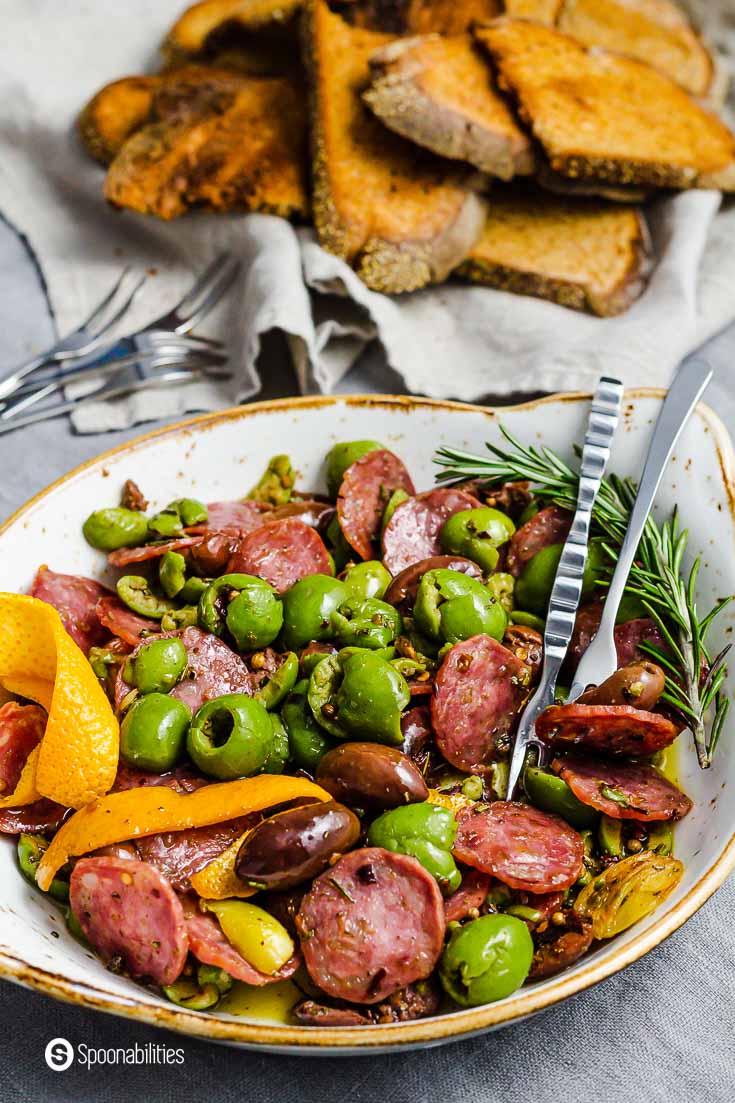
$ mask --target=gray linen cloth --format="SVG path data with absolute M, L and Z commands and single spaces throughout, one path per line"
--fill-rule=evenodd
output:
M 112 283 L 124 262 L 156 271 L 125 325 L 148 321 L 176 301 L 197 269 L 226 246 L 243 258 L 243 277 L 226 305 L 210 319 L 204 330 L 227 340 L 236 374 L 231 384 L 197 383 L 78 411 L 73 422 L 80 432 L 114 428 L 195 409 L 211 409 L 253 397 L 260 389 L 259 354 L 263 337 L 275 329 L 286 334 L 301 390 L 331 392 L 373 338 L 408 391 L 473 401 L 489 394 L 588 387 L 602 370 L 618 374 L 629 383 L 665 384 L 678 360 L 735 317 L 735 208 L 722 209 L 719 192 L 693 192 L 658 201 L 650 209 L 651 229 L 659 262 L 644 296 L 623 317 L 602 321 L 550 303 L 456 282 L 393 299 L 367 290 L 346 265 L 317 247 L 312 232 L 271 217 L 190 215 L 171 224 L 108 208 L 101 197 L 102 169 L 87 158 L 72 130 L 78 110 L 101 85 L 119 76 L 155 69 L 155 47 L 182 6 L 182 0 L 85 1 L 81 0 L 0 0 L 3 28 L 0 44 L 0 213 L 27 238 L 40 264 L 59 332 L 75 327 Z M 729 0 L 695 0 L 697 14 L 719 47 L 729 48 L 734 37 Z

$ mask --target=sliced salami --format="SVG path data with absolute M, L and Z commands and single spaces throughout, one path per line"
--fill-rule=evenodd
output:
M 386 591 L 383 600 L 401 609 L 410 610 L 414 604 L 419 585 L 425 573 L 435 569 L 447 569 L 460 572 L 481 581 L 484 576 L 479 566 L 471 560 L 463 557 L 438 555 L 429 557 L 408 566 L 393 578 Z
M 285 592 L 298 580 L 312 574 L 330 574 L 332 569 L 331 559 L 321 538 L 314 529 L 300 520 L 291 518 L 267 523 L 252 531 L 241 540 L 229 564 L 229 571 L 255 575 L 270 583 L 279 593 Z
M 694 802 L 650 765 L 632 765 L 577 756 L 569 756 L 553 761 L 552 767 L 562 778 L 580 801 L 616 819 L 629 819 L 647 821 L 679 820 L 691 810 Z
M 65 629 L 86 655 L 92 646 L 101 644 L 106 634 L 96 615 L 96 609 L 99 599 L 111 593 L 106 587 L 95 581 L 82 576 L 63 574 L 52 571 L 43 565 L 37 572 L 30 592 L 32 596 L 51 605 L 58 611 Z
M 430 975 L 441 953 L 446 923 L 442 898 L 437 883 L 414 858 L 378 848 L 364 848 L 345 854 L 328 870 L 317 877 L 303 899 L 297 920 L 306 967 L 313 981 L 330 996 L 359 1003 L 377 1003 L 414 981 Z
M 458 814 L 458 831 L 453 852 L 457 859 L 495 877 L 512 888 L 543 894 L 570 887 L 577 879 L 582 868 L 584 849 L 582 837 L 561 818 L 518 802 L 497 801 L 489 805 L 479 804 L 465 808 Z
M 369 1025 L 374 1021 L 369 1015 L 360 1012 L 353 1008 L 343 1007 L 334 1007 L 319 1003 L 307 998 L 295 1006 L 292 1013 L 297 1022 L 310 1026 L 323 1027 L 347 1027 Z
M 451 488 L 441 488 L 422 493 L 400 504 L 395 510 L 383 534 L 383 554 L 385 566 L 394 576 L 419 561 L 442 553 L 439 535 L 442 527 L 448 518 L 459 511 L 481 507 L 481 503 L 473 496 L 459 489 Z
M 0 797 L 10 796 L 15 790 L 28 756 L 41 741 L 46 728 L 47 714 L 42 708 L 36 705 L 22 705 L 10 700 L 0 707 Z
M 300 963 L 300 956 L 296 953 L 276 974 L 267 974 L 260 971 L 247 961 L 226 938 L 217 920 L 211 915 L 201 913 L 193 897 L 189 896 L 182 898 L 187 933 L 191 951 L 200 962 L 223 969 L 236 979 L 255 986 L 260 986 L 286 979 L 294 974 Z
M 179 637 L 187 652 L 187 669 L 181 681 L 170 691 L 170 695 L 179 698 L 194 712 L 207 701 L 230 693 L 252 693 L 253 685 L 252 677 L 244 661 L 218 638 L 195 627 L 191 626 L 179 631 L 161 634 L 160 638 Z M 124 667 L 118 674 L 115 686 L 115 704 L 118 708 L 132 688 L 123 676 Z
M 548 745 L 558 750 L 577 749 L 603 755 L 616 755 L 649 756 L 671 744 L 678 734 L 678 728 L 665 716 L 624 705 L 593 705 L 573 703 L 565 705 L 554 705 L 545 710 L 536 722 L 536 734 Z
M 133 648 L 147 638 L 161 632 L 160 623 L 152 619 L 143 617 L 129 610 L 120 599 L 111 595 L 100 598 L 96 606 L 96 614 L 100 624 L 115 636 Z
M 589 948 L 593 940 L 592 925 L 589 921 L 582 920 L 572 911 L 566 913 L 566 928 L 549 928 L 550 938 L 545 937 L 536 947 L 529 976 L 532 979 L 538 980 L 554 976 L 576 962 Z
M 346 469 L 337 499 L 337 509 L 340 526 L 347 542 L 365 561 L 374 557 L 374 542 L 378 537 L 385 508 L 393 491 L 401 489 L 414 496 L 415 487 L 403 462 L 389 450 L 379 449 L 365 454 Z
M 106 961 L 121 958 L 132 977 L 148 977 L 160 985 L 170 985 L 182 972 L 188 952 L 188 941 L 181 902 L 165 878 L 149 864 L 115 857 L 93 857 L 80 859 L 73 869 L 70 881 L 70 902 L 72 910 L 88 940 Z
M 665 642 L 659 628 L 651 618 L 636 618 L 616 625 L 614 631 L 618 668 L 650 657 L 640 650 L 641 643 L 648 642 L 663 648 Z M 568 660 L 572 665 L 572 669 L 576 667 L 592 641 L 599 628 L 603 606 L 600 602 L 595 602 L 581 607 L 578 611 L 568 653 Z
M 0 808 L 0 833 L 4 834 L 15 835 L 23 833 L 44 833 L 56 831 L 70 810 L 46 798 L 42 798 L 31 804 L 18 808 Z
M 543 639 L 540 633 L 532 628 L 523 625 L 509 624 L 506 629 L 503 638 L 503 645 L 530 668 L 531 674 L 531 683 L 535 684 L 539 679 L 543 661 Z
M 508 548 L 505 568 L 516 577 L 520 575 L 526 563 L 546 547 L 564 542 L 570 530 L 572 517 L 568 512 L 553 505 L 541 510 L 514 533 Z
M 163 541 L 130 548 L 121 548 L 108 553 L 108 561 L 111 566 L 121 568 L 162 557 L 167 552 L 172 551 L 181 552 L 202 542 L 203 534 L 196 534 L 179 537 L 168 541 Z
M 136 845 L 141 859 L 148 862 L 161 872 L 177 891 L 189 891 L 191 886 L 188 878 L 202 869 L 218 856 L 247 829 L 251 822 L 250 817 L 242 817 L 224 823 L 185 830 L 164 833 L 143 837 L 137 840 Z
M 294 498 L 289 502 L 274 508 L 269 516 L 269 520 L 282 520 L 290 518 L 297 519 L 323 533 L 336 512 L 335 508 L 331 501 L 311 498 Z
M 207 527 L 211 530 L 243 536 L 262 525 L 266 515 L 271 511 L 272 507 L 265 503 L 248 500 L 242 501 L 221 501 L 209 503 L 207 507 L 208 512 Z
M 510 733 L 530 683 L 530 669 L 509 650 L 488 635 L 477 635 L 452 647 L 437 673 L 431 711 L 437 746 L 448 762 L 467 773 L 482 773 L 489 763 L 507 753 L 510 748 Z
M 445 916 L 447 923 L 464 919 L 474 910 L 479 909 L 486 899 L 493 879 L 488 875 L 478 870 L 470 869 L 463 875 L 461 887 L 444 900 Z
M 194 546 L 187 549 L 184 554 L 189 570 L 203 578 L 214 578 L 226 572 L 231 558 L 237 548 L 240 537 L 239 533 L 233 532 L 221 532 L 205 529 L 202 534 L 201 541 Z
M 157 774 L 141 770 L 120 761 L 115 779 L 111 791 L 118 792 L 140 787 L 153 786 L 163 786 L 171 788 L 178 792 L 188 793 L 212 782 L 196 774 L 187 766 L 180 766 L 165 774 Z

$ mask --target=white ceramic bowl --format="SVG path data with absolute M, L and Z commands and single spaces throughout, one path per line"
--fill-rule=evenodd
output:
M 135 478 L 156 508 L 187 493 L 209 500 L 241 497 L 256 479 L 271 453 L 288 450 L 301 473 L 302 487 L 322 487 L 324 454 L 336 439 L 376 438 L 403 457 L 421 489 L 433 482 L 432 453 L 442 443 L 482 452 L 485 440 L 499 441 L 499 419 L 524 442 L 548 445 L 569 459 L 584 430 L 588 395 L 560 395 L 499 411 L 426 400 L 373 396 L 330 399 L 294 399 L 251 405 L 160 430 L 116 449 L 70 473 L 24 506 L 0 530 L 1 589 L 25 591 L 41 562 L 59 571 L 98 575 L 104 562 L 82 539 L 81 522 L 93 508 L 115 503 L 124 479 Z M 700 771 L 686 734 L 679 759 L 680 783 L 695 801 L 695 808 L 677 829 L 677 852 L 687 869 L 679 889 L 655 914 L 608 943 L 558 977 L 532 984 L 496 1004 L 409 1023 L 360 1028 L 310 1028 L 186 1011 L 109 972 L 67 934 L 61 915 L 17 874 L 11 840 L 0 842 L 0 974 L 59 998 L 175 1030 L 240 1045 L 287 1052 L 340 1054 L 435 1044 L 477 1033 L 538 1011 L 605 978 L 641 956 L 675 930 L 711 895 L 735 865 L 731 792 L 735 778 L 732 719 L 727 723 L 712 769 Z M 703 554 L 699 588 L 702 607 L 735 590 L 735 459 L 726 431 L 710 410 L 700 407 L 687 428 L 661 488 L 657 507 L 664 514 L 677 504 L 690 531 L 692 551 Z M 663 393 L 640 389 L 628 394 L 610 469 L 637 476 Z M 718 622 L 711 643 L 718 649 L 732 632 L 735 613 L 728 610 Z

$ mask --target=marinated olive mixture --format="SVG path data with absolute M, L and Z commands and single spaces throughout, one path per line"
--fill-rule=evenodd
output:
M 72 842 L 77 814 L 47 799 L 0 811 L 0 830 L 18 836 L 19 869 L 33 883 L 37 870 L 51 897 L 66 904 L 69 928 L 113 967 L 161 991 L 175 1004 L 201 1011 L 213 1009 L 236 981 L 259 987 L 290 977 L 302 994 L 293 1018 L 308 1025 L 355 1025 L 405 1020 L 504 998 L 526 982 L 552 976 L 652 911 L 677 886 L 684 868 L 673 856 L 672 825 L 692 808 L 689 799 L 657 767 L 683 726 L 660 702 L 665 674 L 639 649 L 643 640 L 662 640 L 655 624 L 634 607 L 616 629 L 619 670 L 568 706 L 563 697 L 540 718 L 537 734 L 554 750 L 550 770 L 528 765 L 518 801 L 504 802 L 514 727 L 541 671 L 543 618 L 571 515 L 535 501 L 526 484 L 465 484 L 418 493 L 401 459 L 374 440 L 335 444 L 327 458 L 327 496 L 299 492 L 288 456 L 274 457 L 258 485 L 242 501 L 209 503 L 183 498 L 148 516 L 142 491 L 127 481 L 121 507 L 100 508 L 87 518 L 82 531 L 119 575 L 114 593 L 95 581 L 39 568 L 31 595 L 54 606 L 104 688 L 120 722 L 120 765 L 104 808 L 126 807 L 114 842 L 96 846 L 93 816 L 84 847 Z M 43 735 L 47 714 L 36 704 L 11 701 L 0 709 L 0 782 L 12 794 L 26 760 Z M 604 589 L 598 585 L 601 550 L 592 545 L 581 607 L 563 679 L 566 683 L 599 624 Z M 165 831 L 149 828 L 150 786 L 172 812 Z

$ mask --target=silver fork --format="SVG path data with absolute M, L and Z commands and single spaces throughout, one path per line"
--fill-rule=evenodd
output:
M 105 343 L 102 337 L 125 313 L 146 277 L 141 277 L 131 294 L 116 313 L 99 328 L 99 315 L 110 303 L 119 289 L 126 274 L 127 268 L 115 287 L 85 323 L 45 353 L 28 362 L 0 381 L 0 399 L 10 397 L 26 377 L 47 363 L 59 363 L 66 360 L 88 358 L 94 353 L 93 363 L 105 358 L 127 356 L 140 351 L 139 339 L 142 335 L 151 336 L 159 332 L 168 339 L 176 338 L 206 350 L 222 350 L 222 343 L 205 337 L 185 336 L 216 304 L 230 287 L 238 273 L 239 263 L 230 253 L 223 253 L 216 258 L 196 280 L 191 288 L 173 308 L 135 333 Z M 97 327 L 94 335 L 88 329 L 91 319 Z M 61 378 L 64 372 L 59 372 L 56 377 Z M 76 363 L 75 368 L 85 365 Z

